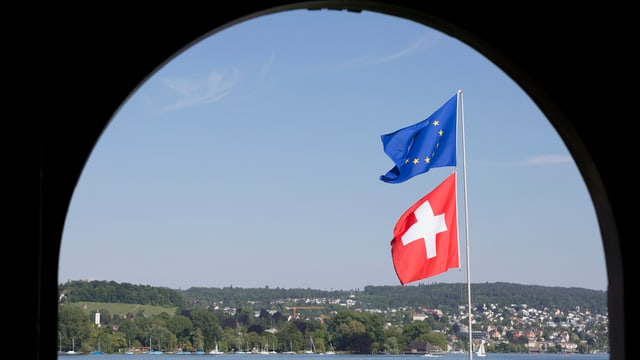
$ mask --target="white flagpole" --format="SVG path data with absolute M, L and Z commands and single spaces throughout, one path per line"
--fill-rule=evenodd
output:
M 468 306 L 468 318 L 469 340 L 469 359 L 473 359 L 473 343 L 472 320 L 471 284 L 470 257 L 469 234 L 468 212 L 467 199 L 467 183 L 466 176 L 467 172 L 466 167 L 466 149 L 464 127 L 464 117 L 463 94 L 462 90 L 458 90 L 458 94 L 461 122 L 461 135 L 462 141 L 463 163 L 463 182 L 464 198 L 465 220 L 466 257 L 467 269 L 467 284 Z

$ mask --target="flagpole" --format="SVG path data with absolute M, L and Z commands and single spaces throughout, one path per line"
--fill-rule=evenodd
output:
M 464 116 L 463 95 L 462 90 L 458 90 L 458 94 L 460 106 L 462 148 L 463 158 L 463 182 L 464 198 L 465 220 L 466 257 L 467 269 L 467 286 L 468 308 L 468 318 L 469 340 L 469 359 L 473 359 L 473 343 L 472 320 L 471 284 L 470 257 L 469 235 L 468 214 L 467 198 L 466 159 L 466 149 L 464 127 Z

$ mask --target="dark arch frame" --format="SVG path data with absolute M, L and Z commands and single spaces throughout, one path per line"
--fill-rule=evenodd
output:
M 607 267 L 611 359 L 625 359 L 628 326 L 625 322 L 625 273 L 633 255 L 630 238 L 621 236 L 631 231 L 632 178 L 619 173 L 618 165 L 633 143 L 633 133 L 625 129 L 620 116 L 623 91 L 613 93 L 629 69 L 624 62 L 631 57 L 613 43 L 613 37 L 624 44 L 624 9 L 590 8 L 558 8 L 527 1 L 500 8 L 491 8 L 479 3 L 398 1 L 307 1 L 275 0 L 226 2 L 182 0 L 147 4 L 133 3 L 42 4 L 16 12 L 26 15 L 22 22 L 29 30 L 14 36 L 22 42 L 20 67 L 24 66 L 42 82 L 38 91 L 46 104 L 19 108 L 23 118 L 38 122 L 38 130 L 32 130 L 24 139 L 38 154 L 38 170 L 37 211 L 34 242 L 18 242 L 19 251 L 35 254 L 16 266 L 35 276 L 30 280 L 21 279 L 20 286 L 34 292 L 35 308 L 30 328 L 35 334 L 24 339 L 37 339 L 37 358 L 54 358 L 56 354 L 58 254 L 67 210 L 83 168 L 97 140 L 118 108 L 142 81 L 177 52 L 212 31 L 263 14 L 292 9 L 370 10 L 419 22 L 456 38 L 483 54 L 512 78 L 540 108 L 562 139 L 572 155 L 591 195 L 601 232 Z M 617 61 L 615 67 L 603 69 L 612 57 Z M 27 102 L 33 93 L 25 92 L 19 98 Z

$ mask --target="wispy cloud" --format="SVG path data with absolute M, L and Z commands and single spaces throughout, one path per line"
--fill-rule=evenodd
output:
M 429 40 L 431 40 L 431 38 L 424 37 L 410 44 L 406 47 L 394 53 L 375 59 L 371 59 L 370 64 L 378 64 L 390 62 L 398 60 L 403 58 L 408 57 L 419 52 L 422 48 L 433 43 Z
M 498 161 L 490 161 L 484 160 L 468 159 L 477 166 L 479 165 L 484 166 L 490 166 L 500 168 L 525 167 L 532 166 L 557 165 L 560 164 L 570 164 L 575 162 L 569 154 L 550 154 L 546 155 L 542 155 L 534 156 L 518 160 Z
M 261 80 L 265 79 L 270 72 L 275 62 L 276 57 L 275 53 L 271 52 L 261 67 L 259 72 L 258 79 Z
M 539 165 L 558 164 L 573 163 L 574 161 L 570 155 L 556 155 L 550 154 L 552 155 L 544 155 L 536 156 L 528 158 L 521 162 L 521 165 Z
M 421 38 L 411 43 L 405 47 L 397 51 L 391 53 L 379 55 L 360 55 L 350 59 L 336 67 L 336 70 L 343 70 L 357 66 L 368 65 L 376 65 L 396 61 L 404 58 L 409 57 L 435 45 L 440 40 L 441 36 L 437 34 L 433 34 Z
M 232 90 L 239 80 L 239 72 L 236 68 L 226 72 L 211 72 L 205 78 L 200 81 L 186 78 L 179 78 L 167 79 L 163 82 L 168 88 L 177 94 L 178 99 L 161 110 L 164 111 L 172 111 L 185 108 L 216 102 L 222 99 Z

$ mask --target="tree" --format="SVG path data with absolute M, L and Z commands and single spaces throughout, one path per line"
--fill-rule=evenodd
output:
M 193 324 L 190 318 L 186 316 L 182 315 L 176 315 L 167 321 L 167 329 L 171 332 L 175 334 L 179 346 L 190 341 L 190 337 L 192 333 L 193 329 Z
M 398 354 L 401 349 L 402 336 L 402 332 L 399 327 L 393 326 L 385 330 L 385 334 L 384 336 L 385 340 L 383 346 L 383 352 L 391 354 Z
M 262 325 L 258 324 L 253 324 L 248 327 L 247 330 L 248 333 L 255 333 L 261 336 L 264 331 L 264 327 Z
M 413 341 L 425 341 L 420 339 L 425 337 L 423 336 L 431 332 L 431 329 L 427 323 L 422 321 L 413 321 L 413 322 L 406 324 L 403 330 L 403 334 L 405 345 Z
M 276 333 L 276 337 L 279 345 L 280 343 L 283 351 L 300 351 L 303 347 L 304 337 L 302 333 L 298 328 L 294 322 L 286 322 L 281 326 L 280 330 Z
M 224 317 L 220 324 L 220 326 L 224 329 L 235 329 L 238 327 L 238 323 L 235 318 L 229 316 L 229 317 Z
M 423 335 L 422 339 L 433 345 L 438 347 L 443 350 L 447 350 L 448 346 L 447 343 L 447 339 L 445 335 L 441 333 L 435 332 L 430 332 L 430 333 Z
M 58 330 L 61 335 L 61 342 L 66 351 L 70 350 L 75 346 L 76 351 L 82 348 L 83 340 L 89 338 L 90 334 L 91 334 L 92 324 L 82 308 L 78 306 L 68 304 L 58 305 Z M 87 346 L 91 346 L 89 343 Z
M 245 305 L 245 306 L 238 309 L 237 308 L 236 315 L 236 319 L 240 324 L 244 326 L 248 326 L 252 324 L 253 322 L 254 317 L 253 313 L 253 309 L 251 305 Z
M 361 332 L 363 333 L 353 334 L 350 339 L 351 343 L 351 348 L 354 353 L 363 354 L 371 354 L 373 351 L 373 342 L 371 338 L 367 332 Z
M 198 308 L 191 311 L 190 316 L 193 326 L 194 331 L 200 329 L 203 335 L 203 342 L 202 346 L 206 348 L 212 348 L 216 345 L 214 343 L 216 338 L 221 337 L 222 330 L 219 325 L 218 320 L 213 312 L 199 308 Z

